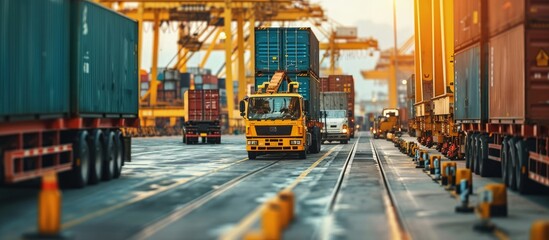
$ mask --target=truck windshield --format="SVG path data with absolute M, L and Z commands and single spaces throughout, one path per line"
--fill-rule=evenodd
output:
M 300 116 L 300 106 L 298 97 L 251 97 L 248 102 L 248 118 L 252 120 L 260 120 L 267 119 L 271 120 L 278 119 L 290 119 L 297 120 Z
M 344 110 L 326 110 L 326 118 L 346 118 L 346 111 Z

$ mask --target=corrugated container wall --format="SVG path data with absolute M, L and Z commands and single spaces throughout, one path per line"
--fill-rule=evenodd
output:
M 318 75 L 319 73 L 319 58 L 320 54 L 319 49 L 319 42 L 318 40 L 310 28 L 286 28 L 284 31 L 283 52 L 282 56 L 284 57 L 283 68 L 289 72 L 304 72 L 311 71 Z
M 87 1 L 75 1 L 72 7 L 73 15 L 71 28 L 72 33 L 71 46 L 71 64 L 72 92 L 73 113 L 80 116 L 98 116 L 105 117 L 138 116 L 138 95 L 136 82 L 138 78 L 137 53 L 137 23 L 130 19 L 94 3 Z
M 481 28 L 481 0 L 454 0 L 454 46 L 456 50 L 462 49 L 480 40 Z
M 20 118 L 37 118 L 58 117 L 69 113 L 69 72 L 68 63 L 69 51 L 68 46 L 69 30 L 68 29 L 70 1 L 4 0 L 0 2 L 0 53 L 0 121 L 13 120 Z
M 347 110 L 347 102 L 348 100 L 347 93 L 343 92 L 321 92 L 320 97 L 320 109 L 323 110 Z
M 187 116 L 186 121 L 220 121 L 220 97 L 219 90 L 189 90 L 184 93 L 184 102 L 185 116 Z
M 351 112 L 352 116 L 354 116 L 354 104 L 355 104 L 354 100 L 355 98 L 354 79 L 352 75 L 330 75 L 328 78 L 327 83 L 322 83 L 327 87 L 328 91 L 340 91 L 348 93 L 348 111 Z
M 520 25 L 510 30 L 490 39 L 489 46 L 489 103 L 489 116 L 490 120 L 522 120 L 525 116 L 525 83 L 524 79 L 525 73 L 525 58 L 524 25 Z
M 488 94 L 486 86 L 481 86 L 481 82 L 485 82 L 486 76 L 480 74 L 481 66 L 480 46 L 477 44 L 467 49 L 465 49 L 455 54 L 455 58 L 454 65 L 456 74 L 455 77 L 454 119 L 461 122 L 478 122 L 479 120 L 484 121 L 487 119 L 487 96 Z
M 315 74 L 319 74 L 319 44 L 316 37 L 310 28 L 257 28 L 255 31 L 255 72 L 272 73 L 279 70 L 285 70 L 290 73 L 313 71 Z

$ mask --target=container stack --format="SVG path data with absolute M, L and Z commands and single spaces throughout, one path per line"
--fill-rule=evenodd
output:
M 318 77 L 319 71 L 319 45 L 318 40 L 310 28 L 256 28 L 255 33 L 255 47 L 256 51 L 255 60 L 255 90 L 265 82 L 269 81 L 276 71 L 285 70 L 291 80 L 299 83 L 299 87 L 298 92 L 307 100 L 314 102 L 319 102 L 319 81 Z M 317 120 L 319 111 L 317 104 L 313 104 L 309 115 Z M 281 87 L 284 92 L 286 86 L 282 85 Z

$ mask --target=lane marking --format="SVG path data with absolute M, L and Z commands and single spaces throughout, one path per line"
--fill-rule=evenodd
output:
M 219 239 L 224 240 L 231 240 L 238 239 L 238 236 L 244 235 L 244 231 L 248 230 L 260 216 L 266 204 L 261 204 L 255 209 L 243 218 L 233 229 L 226 233 L 222 235 Z M 297 186 L 308 174 L 334 151 L 336 147 L 341 145 L 336 145 L 315 162 L 307 169 L 300 174 L 291 184 L 287 186 L 284 190 L 291 190 Z
M 99 210 L 94 212 L 72 220 L 62 224 L 62 229 L 65 229 L 73 227 L 89 220 L 106 214 L 111 211 L 112 211 L 128 206 L 132 204 L 152 197 L 159 194 L 175 188 L 206 175 L 212 174 L 248 160 L 248 158 L 244 158 L 235 162 L 222 167 L 217 168 L 208 172 L 189 178 L 180 179 L 173 184 L 166 186 L 161 186 L 153 191 L 142 193 L 128 201 L 124 202 L 105 208 Z

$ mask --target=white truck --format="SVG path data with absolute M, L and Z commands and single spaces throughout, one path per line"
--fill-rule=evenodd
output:
M 320 97 L 320 105 L 322 121 L 324 126 L 323 126 L 321 134 L 322 138 L 322 143 L 336 141 L 338 141 L 343 144 L 348 144 L 350 137 L 349 125 L 348 120 L 349 114 L 347 110 L 347 93 L 343 92 L 321 92 Z

